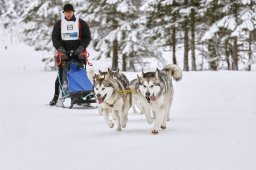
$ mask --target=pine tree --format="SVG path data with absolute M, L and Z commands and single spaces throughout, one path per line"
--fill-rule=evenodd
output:
M 24 31 L 23 29 L 24 37 L 24 41 L 28 44 L 35 47 L 36 50 L 47 51 L 51 51 L 53 48 L 51 41 L 51 34 L 53 27 L 54 23 L 61 17 L 62 8 L 63 4 L 61 0 L 48 1 L 36 0 L 37 1 L 33 1 L 24 13 L 21 20 L 24 24 Z
M 222 16 L 214 18 L 217 18 L 215 22 L 211 23 L 211 27 L 209 27 L 204 36 L 202 40 L 209 40 L 211 43 L 219 53 L 217 58 L 219 63 L 226 61 L 228 69 L 239 70 L 238 66 L 239 62 L 244 62 L 244 60 L 251 60 L 245 58 L 243 51 L 241 44 L 246 41 L 250 41 L 248 44 L 252 45 L 252 40 L 250 37 L 251 33 L 255 30 L 255 11 L 253 7 L 256 1 L 240 0 L 235 1 L 227 0 L 225 1 L 218 2 L 218 7 L 217 7 L 220 12 Z M 246 51 L 250 51 L 246 54 L 249 56 L 251 55 L 250 49 L 252 49 L 251 45 Z M 250 38 L 243 38 L 246 36 Z M 225 56 L 224 60 L 222 56 Z
M 88 1 L 88 5 L 82 10 L 83 15 L 89 23 L 92 32 L 93 38 L 93 45 L 95 50 L 99 52 L 99 54 L 96 59 L 108 58 L 112 57 L 112 69 L 115 70 L 119 67 L 119 63 L 122 63 L 122 70 L 135 70 L 139 69 L 133 64 L 143 62 L 144 58 L 155 56 L 149 54 L 155 53 L 156 49 L 154 52 L 150 52 L 147 50 L 152 50 L 152 48 L 148 48 L 150 43 L 146 44 L 146 42 L 140 34 L 141 32 L 141 24 L 138 20 L 141 15 L 139 8 L 141 5 L 141 1 L 133 0 L 100 0 L 96 1 Z M 121 58 L 122 62 L 119 62 Z
M 144 9 L 146 9 L 148 14 L 147 15 L 147 29 L 149 29 L 151 33 L 151 37 L 159 46 L 166 47 L 172 50 L 172 60 L 173 64 L 177 64 L 176 54 L 177 36 L 177 30 L 178 24 L 177 20 L 179 13 L 179 9 L 180 3 L 177 2 L 179 1 L 162 0 L 164 1 L 150 1 L 145 3 L 144 5 Z
M 108 58 L 112 56 L 112 69 L 115 70 L 118 68 L 118 57 L 120 46 L 122 40 L 123 30 L 120 29 L 122 25 L 128 22 L 132 22 L 132 15 L 137 11 L 133 5 L 133 0 L 127 0 L 123 1 L 119 0 L 98 0 L 96 1 L 89 1 L 88 6 L 82 11 L 85 15 L 91 27 L 92 33 L 94 36 L 93 45 L 95 50 L 99 52 L 97 59 L 104 58 Z
M 183 67 L 184 72 L 185 71 L 189 71 L 189 22 L 188 15 L 184 15 L 183 18 L 183 22 L 180 22 L 182 31 L 183 31 L 183 35 L 184 49 Z M 188 6 L 188 0 L 184 0 L 183 6 Z
M 191 34 L 191 51 L 192 71 L 196 71 L 197 70 L 196 61 L 196 40 L 197 42 L 196 37 L 196 24 L 198 23 L 196 23 L 198 19 L 198 15 L 196 11 L 198 11 L 199 6 L 200 4 L 199 0 L 190 0 L 191 11 L 190 12 Z

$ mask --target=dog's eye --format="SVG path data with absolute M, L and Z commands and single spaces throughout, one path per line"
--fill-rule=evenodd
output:
M 146 88 L 146 85 L 142 86 L 145 88 Z
M 102 90 L 105 90 L 105 88 L 102 88 Z
M 153 85 L 149 86 L 152 88 L 155 86 Z
M 95 89 L 98 90 L 98 88 Z

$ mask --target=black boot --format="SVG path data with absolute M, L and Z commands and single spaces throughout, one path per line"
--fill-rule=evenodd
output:
M 53 106 L 56 105 L 58 99 L 58 95 L 54 95 L 53 99 L 50 101 L 49 105 Z

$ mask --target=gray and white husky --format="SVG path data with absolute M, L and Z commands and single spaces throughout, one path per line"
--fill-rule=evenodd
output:
M 126 127 L 126 125 L 128 118 L 128 110 L 130 109 L 131 105 L 131 94 L 124 93 L 124 92 L 128 87 L 128 81 L 125 75 L 121 73 L 118 71 L 114 72 L 109 69 L 108 72 L 103 72 L 99 71 L 99 74 L 94 75 L 94 79 L 93 80 L 95 96 L 100 109 L 99 108 L 99 112 L 102 112 L 104 119 L 107 124 L 111 129 L 114 125 L 114 124 L 111 119 L 110 121 L 109 115 L 111 112 L 117 124 L 117 131 L 121 131 L 122 129 Z
M 166 129 L 166 121 L 170 119 L 170 110 L 173 98 L 174 89 L 173 91 L 172 77 L 176 80 L 180 80 L 182 77 L 182 72 L 181 68 L 176 65 L 171 64 L 164 67 L 161 71 L 157 69 L 155 72 L 151 72 L 143 73 L 141 77 L 138 76 L 131 88 L 138 91 L 137 97 L 139 98 L 141 105 L 142 111 L 145 115 L 148 123 L 153 123 L 154 121 L 154 126 L 152 130 L 152 134 L 157 134 L 160 128 Z M 152 113 L 155 115 L 153 120 Z

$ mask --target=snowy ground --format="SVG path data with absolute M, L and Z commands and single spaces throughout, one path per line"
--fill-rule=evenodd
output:
M 185 73 L 182 81 L 174 82 L 175 90 L 174 102 L 171 111 L 172 121 L 167 124 L 167 129 L 160 131 L 159 135 L 150 135 L 152 125 L 147 125 L 144 115 L 140 115 L 130 112 L 127 127 L 121 132 L 117 132 L 113 129 L 108 128 L 96 109 L 66 109 L 47 106 L 52 97 L 56 72 L 43 72 L 39 54 L 24 46 L 16 45 L 6 50 L 0 46 L 0 57 L 1 61 L 0 74 L 1 81 L 0 86 L 0 170 L 144 170 L 161 170 L 165 169 L 186 170 L 256 170 L 256 104 L 256 72 L 193 72 Z M 136 77 L 136 73 L 125 73 L 130 79 Z

